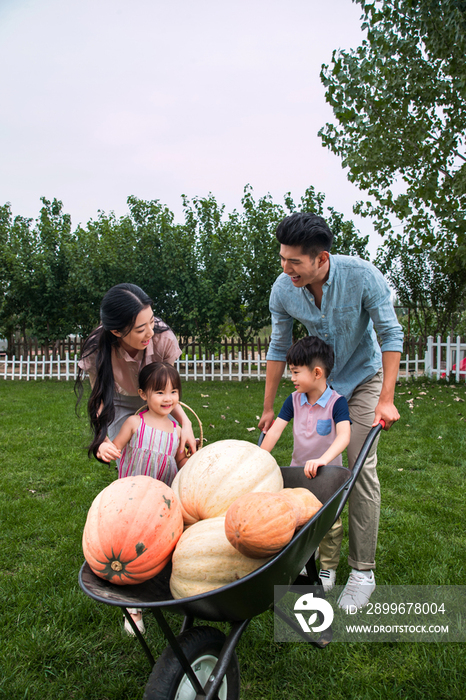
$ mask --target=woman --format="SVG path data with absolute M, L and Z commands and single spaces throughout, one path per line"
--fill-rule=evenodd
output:
M 80 399 L 83 392 L 82 381 L 84 372 L 88 372 L 92 389 L 88 404 L 89 416 L 94 435 L 88 451 L 101 461 L 100 445 L 104 442 L 108 442 L 115 437 L 126 419 L 144 404 L 138 393 L 138 376 L 140 369 L 151 362 L 162 361 L 173 365 L 181 353 L 176 337 L 166 324 L 154 317 L 151 306 L 152 300 L 136 285 L 124 283 L 112 287 L 103 298 L 100 311 L 101 323 L 85 341 L 79 363 L 79 370 L 75 388 Z M 181 426 L 180 453 L 187 444 L 192 453 L 197 450 L 190 420 L 178 404 L 171 413 Z M 114 459 L 118 459 L 118 450 L 111 454 L 111 447 L 107 446 L 107 455 Z

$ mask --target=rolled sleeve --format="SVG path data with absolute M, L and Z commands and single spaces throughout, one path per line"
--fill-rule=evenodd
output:
M 366 285 L 367 292 L 364 301 L 364 305 L 370 316 L 378 335 L 382 352 L 392 351 L 397 352 L 403 352 L 403 342 L 404 336 L 402 328 L 397 319 L 393 304 L 391 298 L 391 292 L 383 276 L 378 269 L 373 267 L 371 284 Z
M 278 361 L 286 361 L 286 357 L 288 350 L 292 345 L 293 317 L 288 314 L 281 303 L 279 297 L 279 292 L 277 288 L 277 282 L 272 288 L 269 305 L 272 321 L 272 331 L 271 340 L 266 357 L 267 360 Z
M 96 361 L 96 353 L 82 357 L 78 362 L 78 366 L 88 375 L 91 386 L 93 387 L 95 383 L 96 375 L 96 369 L 95 365 Z

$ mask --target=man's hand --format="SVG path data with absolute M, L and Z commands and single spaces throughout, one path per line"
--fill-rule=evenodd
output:
M 259 429 L 266 434 L 272 424 L 274 420 L 274 413 L 273 409 L 264 409 L 258 425 Z
M 398 411 L 396 407 L 392 401 L 384 401 L 380 400 L 376 407 L 375 412 L 375 417 L 373 427 L 379 424 L 379 423 L 382 418 L 385 422 L 384 430 L 389 430 L 393 423 L 399 420 L 400 416 Z
M 272 424 L 274 419 L 274 413 L 273 406 L 276 395 L 286 364 L 284 361 L 276 361 L 268 360 L 266 367 L 266 376 L 264 400 L 264 407 L 262 415 L 258 425 L 259 429 L 266 434 Z
M 377 426 L 382 418 L 385 422 L 384 430 L 389 430 L 393 423 L 400 419 L 400 415 L 394 403 L 395 388 L 398 374 L 401 353 L 392 351 L 387 351 L 382 353 L 383 376 L 383 382 L 378 404 L 375 410 L 375 419 L 372 427 Z
M 106 439 L 99 447 L 96 454 L 97 458 L 107 463 L 113 460 L 119 459 L 121 455 L 121 451 L 114 445 L 114 443 Z

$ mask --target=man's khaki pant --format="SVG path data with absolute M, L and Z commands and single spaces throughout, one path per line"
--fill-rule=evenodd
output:
M 376 470 L 378 437 L 374 443 L 349 497 L 349 549 L 348 564 L 353 568 L 360 570 L 374 569 L 380 510 L 380 486 Z M 374 420 L 376 406 L 378 402 L 382 385 L 382 369 L 368 382 L 357 387 L 348 403 L 351 422 L 351 438 L 347 451 L 349 468 L 352 469 Z M 336 569 L 339 561 L 343 530 L 340 517 L 332 527 L 319 545 L 321 569 Z

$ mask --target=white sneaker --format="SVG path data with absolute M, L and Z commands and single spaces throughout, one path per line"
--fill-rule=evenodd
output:
M 300 575 L 305 576 L 309 575 L 307 573 L 306 565 L 301 569 Z M 317 548 L 314 554 L 314 556 L 315 560 L 319 558 L 319 548 Z
M 340 608 L 348 610 L 359 609 L 367 605 L 371 595 L 375 589 L 376 585 L 373 571 L 360 571 L 352 569 L 345 587 L 338 599 L 337 603 Z
M 142 610 L 135 608 L 129 608 L 128 611 L 131 615 L 139 631 L 143 634 L 145 633 L 145 627 L 144 622 L 142 616 Z M 135 632 L 124 615 L 124 629 L 126 633 L 130 636 L 135 636 Z M 134 619 L 139 617 L 140 614 L 140 619 Z
M 331 569 L 327 570 L 320 570 L 319 575 L 322 585 L 324 592 L 328 592 L 332 590 L 335 585 L 336 577 L 336 571 Z

